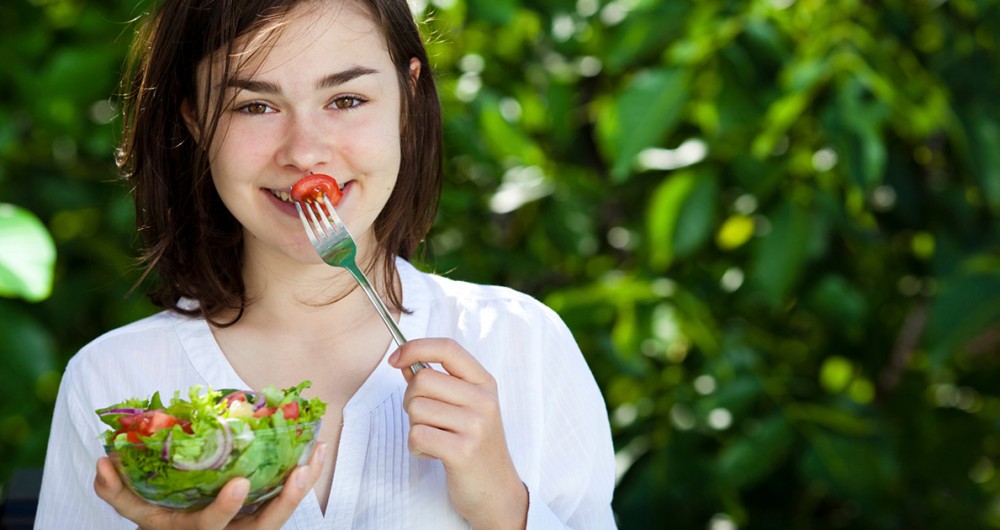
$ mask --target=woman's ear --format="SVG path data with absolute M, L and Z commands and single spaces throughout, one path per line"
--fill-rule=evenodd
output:
M 181 104 L 181 108 L 180 110 L 182 118 L 188 130 L 194 138 L 196 142 L 200 143 L 200 130 L 196 114 L 192 105 L 189 100 L 185 99 Z
M 421 73 L 421 63 L 419 59 L 415 57 L 411 57 L 409 64 L 410 86 L 411 90 L 415 95 L 417 87 L 417 83 Z

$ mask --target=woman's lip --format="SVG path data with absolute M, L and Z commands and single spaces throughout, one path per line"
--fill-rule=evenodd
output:
M 271 204 L 275 206 L 278 210 L 291 217 L 298 217 L 297 211 L 294 202 L 284 201 L 274 195 L 270 189 L 265 188 L 261 190 L 267 197 Z

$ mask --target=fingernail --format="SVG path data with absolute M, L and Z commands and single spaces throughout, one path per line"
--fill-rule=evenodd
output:
M 242 499 L 248 494 L 249 488 L 249 482 L 245 480 L 242 480 L 232 487 L 231 492 L 232 497 L 238 499 Z
M 306 476 L 309 472 L 309 466 L 303 466 L 297 470 L 294 478 L 296 486 L 302 489 L 306 489 Z
M 389 364 L 395 366 L 396 361 L 399 359 L 400 355 L 400 351 L 398 349 L 395 351 L 389 356 L 388 360 Z

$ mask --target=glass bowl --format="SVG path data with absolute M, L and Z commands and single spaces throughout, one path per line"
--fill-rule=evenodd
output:
M 230 420 L 221 424 L 215 431 L 197 436 L 172 431 L 165 440 L 140 443 L 117 442 L 113 445 L 105 445 L 105 450 L 126 486 L 141 497 L 154 504 L 173 509 L 196 510 L 210 504 L 229 480 L 238 477 L 250 479 L 250 489 L 241 513 L 252 513 L 264 502 L 280 493 L 284 482 L 297 465 L 304 465 L 310 458 L 322 421 L 294 423 L 279 427 L 251 430 L 247 423 Z

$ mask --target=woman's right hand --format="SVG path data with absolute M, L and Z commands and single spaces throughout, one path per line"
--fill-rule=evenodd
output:
M 151 504 L 138 496 L 126 487 L 107 457 L 101 457 L 98 461 L 94 488 L 98 496 L 112 506 L 122 516 L 136 523 L 141 530 L 182 529 L 214 530 L 219 529 L 280 529 L 291 516 L 297 506 L 318 480 L 327 451 L 326 444 L 319 443 L 308 463 L 295 469 L 286 481 L 280 494 L 269 501 L 253 514 L 236 518 L 248 493 L 249 479 L 236 477 L 225 485 L 214 502 L 199 511 L 189 512 L 170 509 Z

